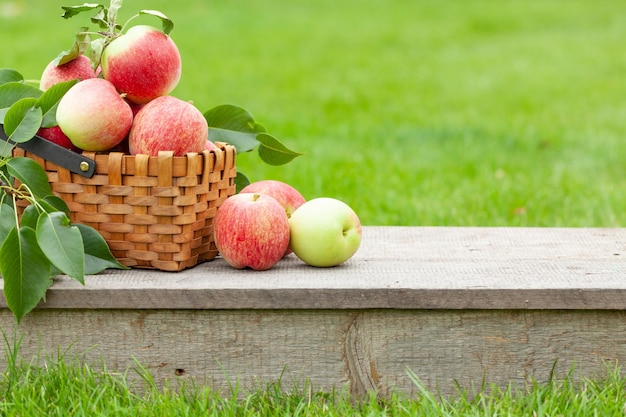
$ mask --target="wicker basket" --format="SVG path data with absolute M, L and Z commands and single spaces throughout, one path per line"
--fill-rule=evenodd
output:
M 83 152 L 83 155 L 96 162 L 95 174 L 90 178 L 86 178 L 19 148 L 14 149 L 13 155 L 29 157 L 36 161 L 46 170 L 53 192 L 65 201 L 70 208 L 72 221 L 91 226 L 98 231 L 108 243 L 113 255 L 123 264 L 130 267 L 156 269 L 167 271 L 179 271 L 216 257 L 217 251 L 213 238 L 213 219 L 217 209 L 224 200 L 235 193 L 235 150 L 232 146 L 220 144 L 220 149 L 199 153 L 190 153 L 182 157 L 174 157 L 171 152 L 161 152 L 157 158 L 144 155 L 134 156 L 117 152 L 102 154 Z

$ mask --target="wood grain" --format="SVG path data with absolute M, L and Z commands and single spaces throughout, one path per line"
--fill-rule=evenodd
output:
M 353 259 L 339 268 L 309 268 L 292 255 L 268 271 L 233 270 L 219 258 L 178 273 L 149 270 L 111 271 L 87 278 L 85 287 L 64 276 L 56 280 L 45 302 L 25 318 L 17 332 L 23 339 L 20 354 L 27 360 L 52 361 L 60 351 L 97 365 L 104 362 L 109 370 L 124 372 L 134 367 L 136 360 L 151 371 L 160 385 L 190 378 L 223 390 L 238 380 L 244 389 L 281 380 L 284 387 L 309 381 L 315 390 L 346 387 L 358 395 L 374 390 L 384 395 L 396 389 L 415 394 L 419 392 L 408 373 L 412 372 L 430 389 L 438 389 L 443 395 L 454 395 L 457 386 L 479 389 L 483 381 L 503 386 L 509 383 L 524 385 L 531 378 L 547 381 L 553 368 L 560 377 L 571 371 L 576 376 L 602 374 L 607 365 L 626 362 L 626 229 L 365 227 L 363 244 Z M 0 327 L 12 338 L 13 317 L 6 308 L 0 308 Z M 0 367 L 6 359 L 0 354 Z M 140 380 L 131 369 L 130 376 Z
M 626 311 L 523 310 L 110 310 L 67 310 L 41 309 L 26 317 L 18 331 L 23 338 L 20 354 L 27 362 L 37 357 L 40 365 L 57 359 L 60 351 L 66 360 L 85 361 L 99 368 L 104 364 L 110 372 L 127 372 L 131 381 L 138 382 L 135 359 L 151 372 L 159 386 L 177 386 L 177 381 L 191 379 L 227 393 L 229 384 L 250 390 L 280 380 L 283 387 L 303 386 L 308 381 L 314 389 L 348 389 L 356 396 L 374 390 L 384 396 L 396 389 L 414 395 L 420 392 L 408 374 L 412 371 L 426 388 L 454 396 L 458 385 L 474 393 L 484 383 L 503 387 L 510 383 L 522 388 L 532 378 L 546 383 L 554 367 L 556 377 L 563 377 L 571 371 L 573 377 L 602 375 L 608 366 L 626 362 Z M 0 312 L 0 325 L 4 330 L 11 329 L 13 319 L 6 309 Z M 5 355 L 1 355 L 0 366 L 5 366 Z
M 181 272 L 165 272 L 150 270 L 110 271 L 87 278 L 85 287 L 65 276 L 57 279 L 41 308 L 187 309 L 475 309 L 626 309 L 626 229 L 386 227 L 365 227 L 362 246 L 350 261 L 335 268 L 315 268 L 305 265 L 292 254 L 269 271 L 234 270 L 219 258 Z M 0 296 L 0 308 L 6 305 Z

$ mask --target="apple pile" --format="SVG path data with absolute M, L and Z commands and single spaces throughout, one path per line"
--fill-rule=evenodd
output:
M 171 20 L 156 10 L 144 10 L 139 13 L 159 17 L 163 23 L 162 29 L 147 25 L 119 25 L 114 20 L 123 1 L 113 0 L 108 10 L 102 4 L 88 3 L 78 6 L 63 7 L 65 19 L 85 11 L 97 11 L 91 21 L 99 23 L 100 29 L 96 34 L 106 38 L 90 41 L 90 32 L 78 31 L 71 51 L 65 51 L 44 68 L 40 81 L 40 88 L 43 92 L 61 82 L 77 80 L 58 102 L 56 110 L 56 126 L 39 129 L 38 135 L 74 151 L 104 152 L 113 150 L 155 156 L 161 151 L 171 151 L 176 157 L 217 147 L 208 139 L 209 127 L 207 119 L 191 102 L 170 95 L 181 78 L 181 54 L 169 34 L 173 27 Z M 338 266 L 351 258 L 359 248 L 362 234 L 360 220 L 352 208 L 340 200 L 323 197 L 306 201 L 298 190 L 282 181 L 264 180 L 249 184 L 221 204 L 214 219 L 214 240 L 221 255 L 232 267 L 267 270 L 292 253 L 307 264 L 318 267 Z M 260 125 L 247 123 L 245 133 L 256 132 L 254 142 L 280 148 L 270 159 L 272 164 L 282 164 L 299 155 L 283 146 Z
M 115 149 L 137 154 L 158 155 L 159 151 L 173 151 L 174 156 L 182 156 L 189 152 L 201 152 L 216 146 L 208 140 L 208 124 L 202 113 L 190 102 L 169 95 L 181 79 L 181 57 L 178 49 L 171 37 L 156 27 L 145 25 L 131 26 L 125 33 L 117 36 L 103 48 L 97 68 L 93 69 L 93 60 L 82 54 L 62 65 L 55 65 L 55 59 L 44 68 L 40 81 L 40 89 L 44 91 L 60 82 L 79 79 L 67 92 L 59 102 L 56 112 L 57 127 L 39 129 L 39 135 L 69 149 L 101 152 Z
M 268 270 L 291 252 L 308 265 L 319 267 L 330 267 L 340 265 L 352 257 L 360 246 L 362 231 L 360 220 L 352 208 L 342 201 L 334 198 L 322 197 L 306 201 L 300 192 L 289 184 L 275 180 L 261 180 L 250 184 L 242 189 L 239 193 L 226 199 L 218 209 L 214 221 L 214 239 L 219 252 L 228 264 L 237 269 L 248 268 L 255 270 Z

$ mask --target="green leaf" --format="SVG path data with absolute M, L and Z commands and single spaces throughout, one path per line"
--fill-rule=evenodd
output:
M 253 149 L 260 144 L 256 138 L 257 134 L 266 131 L 264 127 L 256 122 L 251 114 L 244 109 L 233 105 L 221 105 L 211 109 L 203 114 L 209 126 L 209 140 L 214 142 L 218 141 L 228 143 L 235 147 L 238 153 L 242 153 Z
M 8 82 L 0 85 L 0 109 L 7 109 L 22 98 L 32 97 L 35 98 L 39 98 L 43 93 L 40 89 L 21 82 Z
M 85 53 L 90 45 L 90 35 L 86 32 L 90 29 L 87 27 L 82 27 L 75 35 L 74 42 L 71 49 L 66 51 L 61 52 L 53 61 L 55 66 L 58 66 L 66 64 L 77 58 Z
M 109 7 L 106 11 L 106 20 L 109 24 L 111 23 L 115 24 L 117 20 L 118 13 L 121 8 L 123 4 L 123 0 L 111 0 L 109 6 Z
M 34 230 L 36 229 L 39 218 L 40 212 L 37 206 L 33 204 L 27 206 L 24 210 L 20 219 L 20 225 L 30 227 Z
M 303 153 L 293 151 L 289 149 L 277 139 L 266 133 L 257 134 L 257 139 L 261 144 L 258 151 L 262 160 L 268 164 L 273 165 L 284 165 L 297 157 L 303 155 Z
M 4 131 L 9 139 L 16 143 L 23 143 L 33 138 L 41 126 L 43 118 L 42 113 L 42 109 L 35 106 L 37 102 L 36 98 L 27 97 L 19 100 L 11 106 L 4 116 Z
M 17 71 L 12 69 L 6 68 L 0 68 L 0 85 L 11 82 L 22 82 L 24 81 L 24 77 Z
M 62 212 L 55 212 L 49 213 L 45 212 L 40 214 L 36 229 L 37 241 L 40 246 L 51 263 L 62 272 L 67 275 L 84 284 L 84 273 L 85 257 L 82 236 L 79 229 L 75 226 L 71 225 L 70 220 L 66 214 Z
M 63 212 L 69 216 L 70 210 L 66 202 L 61 198 L 57 196 L 53 195 L 47 195 L 42 199 L 38 200 L 38 202 L 46 212 L 51 213 L 57 211 Z
M 34 160 L 27 157 L 14 157 L 6 161 L 9 174 L 17 179 L 28 187 L 34 198 L 41 199 L 49 195 L 53 195 L 47 175 L 44 169 L 36 162 Z
M 58 83 L 52 86 L 48 89 L 40 96 L 35 105 L 42 110 L 42 119 L 41 127 L 49 127 L 56 126 L 56 110 L 60 101 L 67 91 L 79 81 L 77 80 L 71 80 Z
M 112 254 L 106 242 L 99 232 L 89 226 L 81 224 L 76 224 L 82 235 L 83 239 L 85 255 L 85 274 L 90 275 L 97 274 L 108 268 L 123 269 L 130 269 L 118 261 Z
M 7 197 L 6 193 L 3 197 L 3 202 L 0 205 L 0 242 L 4 241 L 7 236 L 11 230 L 17 226 L 17 220 L 13 206 L 13 205 L 6 202 L 4 200 L 10 200 L 10 203 L 12 203 L 12 199 Z
M 25 314 L 33 310 L 44 297 L 47 290 L 52 283 L 50 272 L 50 263 L 38 244 L 35 230 L 28 227 L 14 227 L 9 233 L 0 247 L 0 272 L 4 281 L 4 293 L 7 304 L 19 323 Z
M 76 6 L 61 6 L 64 11 L 62 15 L 63 18 L 68 19 L 73 17 L 83 12 L 95 10 L 99 9 L 103 9 L 106 7 L 102 4 L 90 3 L 86 3 Z
M 249 179 L 246 175 L 239 171 L 236 174 L 234 181 L 236 188 L 236 193 L 238 193 L 246 186 L 250 184 L 250 180 Z
M 141 10 L 138 15 L 149 15 L 157 17 L 162 20 L 162 30 L 167 36 L 172 32 L 174 25 L 172 20 L 165 15 L 159 11 L 155 10 Z
M 91 41 L 91 46 L 89 52 L 89 58 L 92 63 L 97 63 L 98 66 L 101 61 L 101 57 L 105 46 L 105 38 L 98 38 Z
M 106 8 L 98 11 L 91 17 L 91 22 L 97 24 L 99 28 L 104 30 L 108 30 L 109 26 L 107 9 Z

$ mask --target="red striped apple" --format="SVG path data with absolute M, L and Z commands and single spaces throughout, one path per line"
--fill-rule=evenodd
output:
M 43 92 L 53 85 L 62 82 L 76 79 L 83 80 L 96 77 L 96 74 L 91 65 L 90 59 L 84 55 L 79 55 L 78 57 L 67 63 L 59 66 L 56 66 L 52 60 L 45 68 L 40 79 L 40 88 Z
M 305 202 L 305 199 L 299 191 L 292 186 L 284 182 L 276 180 L 261 180 L 249 184 L 239 191 L 242 193 L 250 192 L 268 194 L 277 200 L 284 208 L 288 217 L 291 217 L 292 213 Z
M 276 199 L 284 208 L 289 219 L 293 212 L 299 207 L 307 201 L 298 190 L 292 186 L 284 182 L 276 180 L 261 180 L 252 183 L 246 186 L 240 191 L 241 193 L 252 192 L 267 194 Z M 292 251 L 289 247 L 284 255 L 289 255 Z
M 155 27 L 144 25 L 132 26 L 126 33 L 116 38 L 104 48 L 101 58 L 101 65 L 103 77 L 112 83 L 120 93 L 124 94 L 129 101 L 139 104 L 146 103 L 158 97 L 169 94 L 176 86 L 180 80 L 182 67 L 180 53 L 172 38 Z
M 63 132 L 58 126 L 54 126 L 46 128 L 40 128 L 37 133 L 37 135 L 58 145 L 77 152 L 81 150 L 74 145 L 68 137 Z
M 352 208 L 342 201 L 334 198 L 323 197 L 310 200 L 303 204 L 294 212 L 289 220 L 290 226 L 290 246 L 296 256 L 309 265 L 320 267 L 330 267 L 338 265 L 346 261 L 354 255 L 360 246 L 362 231 L 360 220 Z
M 217 145 L 213 142 L 212 141 L 207 139 L 206 143 L 205 144 L 205 149 L 209 151 L 211 150 L 215 150 L 219 149 Z
M 277 200 L 268 195 L 256 193 L 239 193 L 228 198 L 220 205 L 214 218 L 214 239 L 219 252 L 228 264 L 235 268 L 240 269 L 248 267 L 255 270 L 267 270 L 274 266 L 283 256 L 289 244 L 289 222 L 284 209 Z
M 128 103 L 124 100 L 111 83 L 101 78 L 92 78 L 80 82 L 71 87 L 59 101 L 56 113 L 57 124 L 74 145 L 83 150 L 90 151 L 108 151 L 117 145 L 128 135 L 133 119 L 133 113 Z
M 208 124 L 202 113 L 191 103 L 172 96 L 162 96 L 151 101 L 141 108 L 135 116 L 128 138 L 129 150 L 131 154 L 145 154 L 157 157 L 159 151 L 173 151 L 175 156 L 183 156 L 189 152 L 202 152 L 205 148 L 208 139 Z

